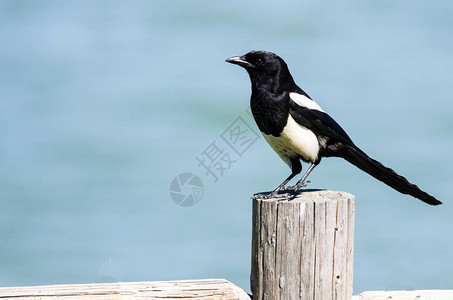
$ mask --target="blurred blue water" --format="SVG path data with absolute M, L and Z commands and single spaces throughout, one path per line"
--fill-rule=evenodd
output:
M 0 5 L 0 264 L 0 286 L 223 277 L 248 290 L 250 265 L 251 211 L 250 194 L 272 189 L 290 172 L 260 137 L 241 157 L 231 151 L 231 156 L 236 162 L 216 182 L 197 165 L 196 158 L 214 141 L 228 150 L 220 135 L 239 116 L 257 130 L 246 110 L 250 91 L 249 79 L 242 69 L 224 63 L 225 58 L 257 48 L 276 52 L 286 60 L 297 82 L 337 120 L 363 150 L 400 172 L 443 201 L 443 206 L 434 208 L 397 193 L 341 160 L 326 158 L 311 176 L 312 187 L 349 191 L 356 195 L 354 290 L 453 288 L 453 259 L 452 209 L 449 187 L 453 181 L 451 150 L 453 146 L 452 96 L 453 92 L 453 3 L 447 2 L 382 1 L 378 2 L 350 1 L 326 5 L 289 1 L 284 3 L 189 1 L 3 1 Z M 195 172 L 204 182 L 205 189 L 202 201 L 193 208 L 180 208 L 170 200 L 168 188 L 172 178 L 183 172 Z

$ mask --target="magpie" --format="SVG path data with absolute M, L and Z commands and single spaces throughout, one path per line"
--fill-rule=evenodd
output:
M 285 61 L 274 53 L 263 51 L 252 51 L 244 55 L 229 58 L 225 61 L 241 66 L 248 72 L 251 82 L 251 95 L 250 104 L 252 113 L 259 129 L 270 146 L 291 169 L 291 174 L 271 193 L 265 197 L 269 198 L 274 197 L 282 190 L 296 192 L 308 184 L 307 177 L 320 162 L 323 157 L 340 157 L 401 193 L 410 195 L 430 205 L 438 205 L 442 203 L 434 197 L 423 191 L 416 185 L 411 183 L 404 177 L 370 157 L 358 147 L 354 143 L 348 135 L 333 118 L 326 113 L 309 95 L 296 85 Z M 311 164 L 300 180 L 293 186 L 287 186 L 288 182 L 302 171 L 301 160 Z

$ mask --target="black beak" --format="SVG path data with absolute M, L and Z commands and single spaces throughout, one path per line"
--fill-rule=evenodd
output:
M 233 63 L 231 64 L 236 64 L 245 68 L 250 68 L 254 67 L 251 63 L 246 60 L 244 56 L 236 56 L 234 57 L 233 57 L 226 59 L 226 62 Z

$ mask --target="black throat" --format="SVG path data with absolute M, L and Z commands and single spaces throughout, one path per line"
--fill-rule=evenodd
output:
M 279 136 L 283 130 L 287 123 L 289 112 L 289 93 L 301 90 L 297 86 L 288 70 L 281 70 L 281 69 L 270 75 L 271 74 L 256 74 L 252 72 L 249 73 L 252 84 L 252 93 L 250 103 L 252 112 L 255 120 L 261 132 L 268 135 Z

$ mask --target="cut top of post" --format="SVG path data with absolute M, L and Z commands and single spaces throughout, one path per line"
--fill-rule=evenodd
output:
M 274 197 L 266 199 L 261 197 L 266 195 L 269 193 L 262 193 L 256 194 L 251 198 L 256 200 L 263 201 L 274 202 L 272 201 L 283 203 L 287 202 L 294 203 L 307 202 L 305 201 L 314 202 L 325 202 L 331 200 L 339 200 L 354 199 L 353 195 L 349 193 L 340 191 L 322 190 L 305 190 L 297 194 L 288 196 L 283 194 L 279 194 Z

